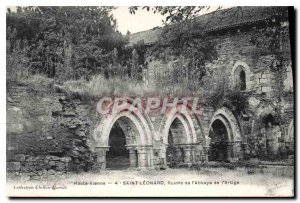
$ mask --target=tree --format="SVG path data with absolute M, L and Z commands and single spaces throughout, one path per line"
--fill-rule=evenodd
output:
M 150 11 L 150 10 L 154 13 L 158 13 L 164 16 L 166 16 L 165 20 L 162 22 L 165 24 L 172 24 L 177 23 L 191 19 L 197 16 L 198 16 L 201 11 L 209 10 L 212 7 L 208 6 L 157 6 L 153 7 L 147 6 L 141 7 L 135 6 L 131 6 L 130 8 L 129 6 L 129 11 L 131 14 L 135 14 L 138 9 L 144 9 L 148 11 Z M 219 7 L 217 7 L 216 11 L 220 9 L 221 9 L 220 5 Z
M 112 60 L 111 55 L 114 49 L 121 49 L 125 42 L 122 35 L 116 29 L 116 21 L 110 12 L 115 7 L 17 7 L 17 13 L 7 13 L 7 26 L 12 29 L 16 29 L 16 38 L 21 40 L 28 39 L 30 48 L 27 54 L 30 59 L 30 68 L 33 73 L 41 73 L 45 74 L 49 77 L 57 77 L 64 75 L 74 79 L 82 77 L 88 78 L 93 74 L 103 71 Z M 71 71 L 67 74 L 63 74 L 66 70 L 65 64 L 71 65 Z M 71 59 L 71 63 L 65 63 L 66 58 Z M 68 47 L 68 51 L 72 53 L 66 54 L 66 47 Z M 13 46 L 16 40 L 12 40 Z

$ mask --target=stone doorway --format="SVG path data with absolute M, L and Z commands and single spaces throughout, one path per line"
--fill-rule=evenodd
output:
M 166 152 L 167 163 L 168 167 L 175 167 L 182 163 L 184 163 L 184 151 L 182 145 L 183 144 L 185 143 L 186 139 L 186 132 L 184 128 L 183 123 L 177 118 L 175 118 L 170 127 L 170 129 L 168 133 L 168 146 Z
M 266 150 L 268 159 L 275 159 L 277 155 L 279 145 L 278 141 L 278 137 L 280 137 L 280 129 L 278 123 L 276 123 L 274 116 L 273 116 L 270 114 L 264 117 L 263 118 L 263 122 L 265 135 L 266 145 Z
M 210 139 L 211 138 L 209 155 L 208 156 L 209 161 L 229 161 L 232 157 L 232 147 L 230 144 L 228 137 L 228 131 L 225 124 L 221 120 L 217 119 L 212 123 L 209 135 Z
M 129 168 L 130 164 L 129 155 L 129 151 L 126 147 L 126 137 L 124 132 L 117 122 L 116 122 L 112 128 L 109 137 L 109 149 L 106 154 L 106 168 L 109 170 L 125 170 Z

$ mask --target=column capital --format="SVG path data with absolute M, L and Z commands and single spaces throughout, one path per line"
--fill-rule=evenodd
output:
M 190 150 L 194 147 L 193 144 L 183 144 L 179 146 L 182 148 L 184 149 L 182 150 Z
M 208 146 L 211 144 L 212 140 L 210 137 L 206 136 L 205 136 L 204 140 L 205 138 L 205 145 Z
M 109 150 L 110 146 L 103 146 L 99 147 L 95 147 L 95 150 L 93 151 L 98 152 L 107 152 Z
M 235 143 L 236 142 L 226 142 L 227 146 L 233 146 Z
M 144 145 L 140 146 L 142 145 L 138 146 L 139 145 L 135 146 L 135 149 L 138 150 L 147 150 L 152 148 L 154 146 L 150 145 Z
M 182 148 L 184 149 L 182 150 L 187 151 L 192 151 L 192 147 L 190 146 L 186 146 Z
M 141 154 L 144 153 L 142 154 L 147 153 L 147 148 L 138 148 L 136 149 L 138 153 L 139 154 Z
M 135 150 L 137 146 L 138 145 L 125 145 L 126 149 L 131 150 Z

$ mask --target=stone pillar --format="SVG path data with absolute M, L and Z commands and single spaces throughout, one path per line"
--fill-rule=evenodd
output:
M 242 155 L 244 155 L 243 152 L 242 141 L 236 141 L 235 143 L 234 141 L 233 150 L 233 156 L 235 160 L 242 160 L 244 156 Z
M 177 163 L 181 163 L 182 161 L 182 152 L 180 147 L 176 147 L 175 149 L 176 157 L 176 161 Z
M 138 156 L 138 169 L 145 169 L 147 165 L 147 155 L 146 148 L 144 147 L 139 147 L 137 148 Z
M 241 153 L 242 159 L 247 159 L 249 156 L 248 144 L 246 143 L 241 143 Z
M 227 142 L 226 145 L 226 154 L 227 160 L 231 161 L 235 160 L 232 158 L 234 158 L 232 152 L 234 143 L 232 142 Z
M 95 148 L 96 158 L 97 156 L 96 161 L 96 165 L 95 167 L 97 171 L 101 171 L 106 169 L 106 153 L 109 149 L 108 145 L 107 147 L 97 147 Z
M 150 170 L 150 168 L 153 169 L 154 169 L 153 158 L 153 151 L 152 146 L 149 146 L 147 149 L 147 166 Z
M 168 145 L 164 144 L 163 144 L 161 148 L 161 167 L 164 168 L 168 168 L 167 164 L 167 160 L 166 156 L 167 150 Z
M 191 163 L 194 164 L 196 163 L 196 146 L 192 145 L 191 148 Z
M 190 165 L 191 165 L 191 146 L 186 146 L 182 149 L 184 149 L 184 163 Z
M 129 152 L 130 165 L 129 169 L 133 169 L 137 168 L 137 155 L 136 151 L 134 147 L 128 147 L 126 148 L 130 151 Z
M 205 136 L 205 146 L 202 148 L 204 148 L 205 162 L 208 162 L 208 155 L 210 150 L 211 138 L 207 136 Z
M 202 147 L 205 149 L 203 149 L 204 157 L 203 159 L 201 158 L 202 159 L 201 162 L 208 162 L 208 156 L 210 148 L 210 146 L 206 146 Z

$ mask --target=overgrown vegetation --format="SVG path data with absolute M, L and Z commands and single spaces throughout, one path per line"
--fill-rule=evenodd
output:
M 110 13 L 114 7 L 18 7 L 16 12 L 7 11 L 7 41 L 8 81 L 16 80 L 13 73 L 18 72 L 26 72 L 30 74 L 41 74 L 54 79 L 58 82 L 62 82 L 67 80 L 88 79 L 97 74 L 101 74 L 108 78 L 113 77 L 118 74 L 128 76 L 135 75 L 138 61 L 133 49 L 126 49 L 124 45 L 128 42 L 128 36 L 123 36 L 117 30 L 116 21 Z
M 129 94 L 128 96 L 152 94 L 182 96 L 187 95 L 192 96 L 196 95 L 206 100 L 215 107 L 226 105 L 232 107 L 238 112 L 245 108 L 247 98 L 239 91 L 233 91 L 228 86 L 227 76 L 223 76 L 224 72 L 214 73 L 207 70 L 206 63 L 214 60 L 217 56 L 214 42 L 208 38 L 204 31 L 207 24 L 193 18 L 206 7 L 154 7 L 153 11 L 165 15 L 170 24 L 163 28 L 158 41 L 151 47 L 142 44 L 138 44 L 131 47 L 125 47 L 131 34 L 123 35 L 118 32 L 116 19 L 110 14 L 114 7 L 18 7 L 16 12 L 7 11 L 7 86 L 18 81 L 21 85 L 33 75 L 42 75 L 47 78 L 53 78 L 52 84 L 56 84 L 76 93 L 86 95 Z M 143 85 L 148 76 L 144 74 L 151 68 L 155 69 L 155 75 L 152 84 Z M 258 46 L 265 46 L 272 51 L 273 39 L 271 36 L 268 45 L 260 45 L 258 40 L 252 42 Z M 131 6 L 131 12 L 135 12 L 139 8 Z M 240 6 L 233 13 L 240 12 Z M 279 31 L 275 31 L 273 35 L 277 36 Z M 269 32 L 273 33 L 272 28 Z M 147 7 L 143 9 L 151 9 Z
M 71 92 L 74 94 L 89 96 L 96 96 L 100 97 L 104 96 L 119 95 L 119 96 L 124 95 L 129 96 L 127 95 L 134 96 L 142 96 L 147 93 L 154 92 L 144 84 L 140 82 L 133 83 L 129 78 L 124 78 L 116 77 L 109 79 L 104 78 L 102 75 L 97 75 L 92 77 L 89 81 L 83 79 L 77 80 L 70 80 L 65 82 L 61 88 L 63 90 L 67 92 Z
M 152 60 L 156 60 L 163 61 L 167 67 L 170 61 L 174 62 L 171 68 L 168 69 L 169 73 L 169 78 L 163 78 L 169 80 L 168 85 L 174 86 L 175 85 L 180 85 L 185 87 L 185 91 L 197 92 L 198 89 L 201 84 L 203 77 L 207 75 L 207 71 L 205 65 L 206 63 L 215 59 L 217 54 L 214 43 L 210 40 L 208 38 L 204 32 L 203 26 L 200 25 L 197 20 L 190 20 L 174 25 L 165 26 L 162 31 L 158 41 L 147 51 L 146 56 L 152 57 Z M 161 71 L 164 71 L 161 67 Z
M 77 93 L 94 95 L 121 94 L 139 95 L 144 94 L 172 94 L 177 95 L 197 92 L 197 88 L 202 78 L 206 73 L 204 66 L 205 62 L 215 57 L 213 44 L 206 40 L 198 40 L 199 37 L 205 39 L 201 32 L 201 26 L 198 30 L 190 28 L 197 27 L 194 21 L 188 21 L 177 26 L 167 26 L 162 34 L 161 39 L 150 49 L 142 44 L 126 47 L 130 34 L 123 36 L 117 30 L 116 21 L 110 13 L 114 7 L 17 7 L 17 12 L 7 11 L 7 82 L 9 86 L 14 83 L 22 84 L 34 75 L 41 75 L 47 78 L 53 78 L 52 82 Z M 143 82 L 143 75 L 148 66 L 145 60 L 150 54 L 160 60 L 166 61 L 166 57 L 170 56 L 179 58 L 172 68 L 166 71 L 170 71 L 169 78 L 164 77 L 165 84 L 158 82 L 146 88 Z M 192 34 L 190 30 L 195 30 Z

